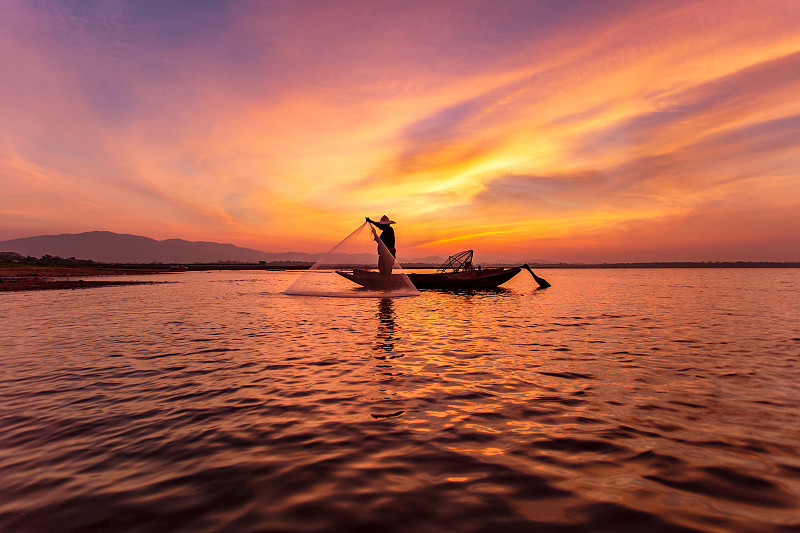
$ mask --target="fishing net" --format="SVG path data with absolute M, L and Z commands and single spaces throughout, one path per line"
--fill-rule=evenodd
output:
M 374 228 L 369 222 L 365 222 L 345 239 L 324 255 L 307 271 L 285 290 L 284 294 L 295 295 L 345 297 L 386 297 L 417 296 L 419 293 L 392 254 L 380 239 Z

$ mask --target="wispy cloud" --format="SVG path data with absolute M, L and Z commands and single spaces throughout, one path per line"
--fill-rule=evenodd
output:
M 0 31 L 0 122 L 0 183 L 6 192 L 0 236 L 9 238 L 67 228 L 72 231 L 107 229 L 154 236 L 222 240 L 265 249 L 319 250 L 344 236 L 366 215 L 393 214 L 404 245 L 439 254 L 472 243 L 507 255 L 538 248 L 537 257 L 578 258 L 605 254 L 699 259 L 712 242 L 731 260 L 756 250 L 778 260 L 795 256 L 772 245 L 788 235 L 800 238 L 793 213 L 800 211 L 798 143 L 800 74 L 799 4 L 790 0 L 731 4 L 718 1 L 600 2 L 353 2 L 156 2 L 6 3 Z

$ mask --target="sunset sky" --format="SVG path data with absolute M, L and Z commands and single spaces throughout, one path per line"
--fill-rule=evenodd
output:
M 1 1 L 0 8 L 0 240 L 37 235 L 103 230 L 154 237 L 225 242 L 271 252 L 328 250 L 369 217 L 386 214 L 397 221 L 399 257 L 446 254 L 473 247 L 479 256 L 562 261 L 647 261 L 800 260 L 800 1 L 544 1 L 139 1 Z

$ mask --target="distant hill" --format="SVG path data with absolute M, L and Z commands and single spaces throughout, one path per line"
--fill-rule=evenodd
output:
M 101 262 L 122 263 L 210 263 L 222 261 L 258 262 L 289 261 L 314 262 L 321 255 L 296 252 L 270 253 L 228 244 L 208 242 L 196 242 L 179 239 L 155 240 L 147 237 L 102 231 L 95 231 L 75 234 L 48 235 L 0 241 L 0 252 L 14 252 L 27 256 L 40 257 L 44 255 L 59 256 L 65 258 L 88 259 Z
M 103 231 L 93 231 L 75 234 L 46 235 L 0 241 L 0 252 L 13 252 L 26 256 L 40 257 L 47 255 L 111 263 L 200 263 L 237 262 L 256 263 L 260 261 L 277 262 L 314 263 L 323 255 L 298 252 L 267 252 L 226 244 L 178 239 L 156 240 L 148 237 Z M 438 266 L 448 259 L 446 255 L 420 257 L 406 256 L 401 251 L 398 259 L 403 265 Z M 372 264 L 375 260 L 374 254 L 355 254 L 341 260 L 353 264 Z M 514 261 L 504 261 L 477 253 L 475 263 L 487 266 L 493 264 L 521 264 Z M 529 263 L 547 263 L 540 260 L 528 260 Z

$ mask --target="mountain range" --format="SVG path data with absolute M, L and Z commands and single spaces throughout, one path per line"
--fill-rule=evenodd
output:
M 13 252 L 26 256 L 40 257 L 46 255 L 111 263 L 196 263 L 239 262 L 256 263 L 260 261 L 272 262 L 283 261 L 313 263 L 323 255 L 298 252 L 268 252 L 226 244 L 178 239 L 157 240 L 142 236 L 115 233 L 107 231 L 93 231 L 75 234 L 44 235 L 0 241 L 0 252 Z M 424 258 L 405 258 L 405 262 L 440 264 L 446 259 L 438 255 Z M 369 264 L 375 261 L 373 255 L 360 254 L 348 259 L 357 264 Z
M 46 255 L 114 263 L 207 263 L 231 261 L 239 262 L 280 261 L 314 262 L 322 255 L 297 252 L 272 253 L 220 243 L 188 241 L 181 239 L 156 240 L 148 237 L 102 231 L 93 231 L 75 234 L 46 235 L 0 241 L 0 251 L 15 252 L 25 256 L 39 257 Z
M 47 255 L 110 263 L 202 263 L 233 262 L 256 263 L 263 260 L 269 263 L 283 261 L 288 262 L 315 263 L 324 253 L 284 252 L 268 252 L 221 243 L 175 239 L 157 240 L 143 236 L 116 233 L 108 231 L 92 231 L 74 234 L 44 235 L 0 241 L 0 252 L 13 252 L 26 256 L 40 257 Z M 441 265 L 448 257 L 436 255 L 423 257 L 398 256 L 401 264 Z M 372 264 L 375 259 L 374 254 L 355 254 L 346 258 L 354 264 Z M 493 258 L 476 254 L 476 264 L 508 264 L 507 260 Z M 528 259 L 529 263 L 549 263 L 545 260 Z

